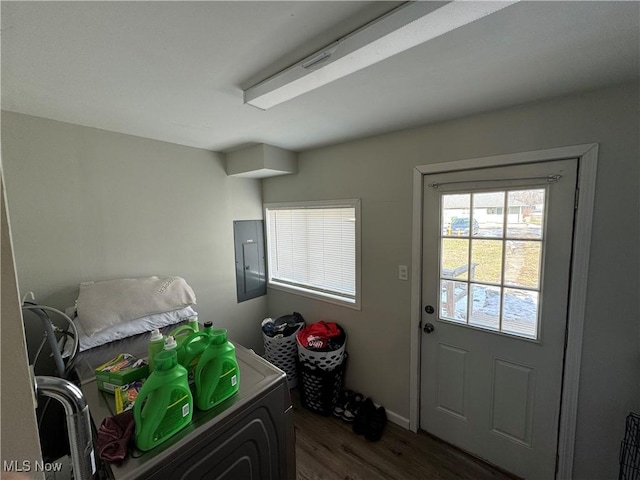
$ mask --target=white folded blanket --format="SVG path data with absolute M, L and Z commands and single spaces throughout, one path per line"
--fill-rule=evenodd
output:
M 146 316 L 181 309 L 196 303 L 195 295 L 192 289 L 182 277 L 161 277 L 153 276 L 144 278 L 128 279 L 121 279 L 81 284 L 77 304 L 77 311 L 78 321 L 85 333 L 89 336 L 122 323 Z
M 161 329 L 166 326 L 175 324 L 186 320 L 199 314 L 191 307 L 189 306 L 182 309 L 172 311 L 143 317 L 119 324 L 105 329 L 99 332 L 89 336 L 85 333 L 78 319 L 75 320 L 78 333 L 79 346 L 78 351 L 80 352 L 108 343 L 139 334 L 151 331 L 155 328 Z M 76 311 L 74 307 L 70 307 L 66 312 L 72 319 Z M 70 352 L 72 342 L 65 342 L 65 348 Z

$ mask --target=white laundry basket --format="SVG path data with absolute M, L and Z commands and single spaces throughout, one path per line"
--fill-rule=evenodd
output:
M 276 338 L 263 334 L 265 354 L 265 359 L 285 372 L 287 376 L 287 380 L 289 389 L 296 387 L 298 383 L 297 361 L 298 349 L 296 338 L 297 333 L 305 324 L 301 324 L 292 334 L 285 337 Z
M 306 366 L 313 368 L 318 368 L 325 371 L 331 371 L 342 364 L 345 356 L 346 339 L 342 346 L 338 349 L 331 351 L 315 351 L 307 349 L 297 342 L 297 352 L 299 360 L 302 363 Z

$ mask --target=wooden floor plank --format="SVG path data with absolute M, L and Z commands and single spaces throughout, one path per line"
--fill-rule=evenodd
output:
M 371 442 L 352 431 L 352 425 L 332 416 L 325 417 L 312 412 L 301 406 L 296 389 L 292 393 L 296 439 L 297 480 L 423 480 L 428 479 L 451 480 L 513 480 L 513 478 L 493 467 L 423 432 L 416 434 L 394 424 L 388 423 L 381 439 L 377 442 Z

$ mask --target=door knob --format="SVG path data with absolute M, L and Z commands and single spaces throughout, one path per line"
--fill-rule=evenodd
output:
M 435 330 L 434 325 L 430 323 L 426 323 L 423 328 L 423 331 L 428 334 L 434 331 Z

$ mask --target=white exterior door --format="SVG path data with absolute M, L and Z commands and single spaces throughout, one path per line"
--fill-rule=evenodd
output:
M 424 182 L 423 267 L 420 423 L 422 429 L 518 476 L 533 479 L 554 478 L 555 473 L 569 284 L 577 169 L 577 159 L 427 175 Z

